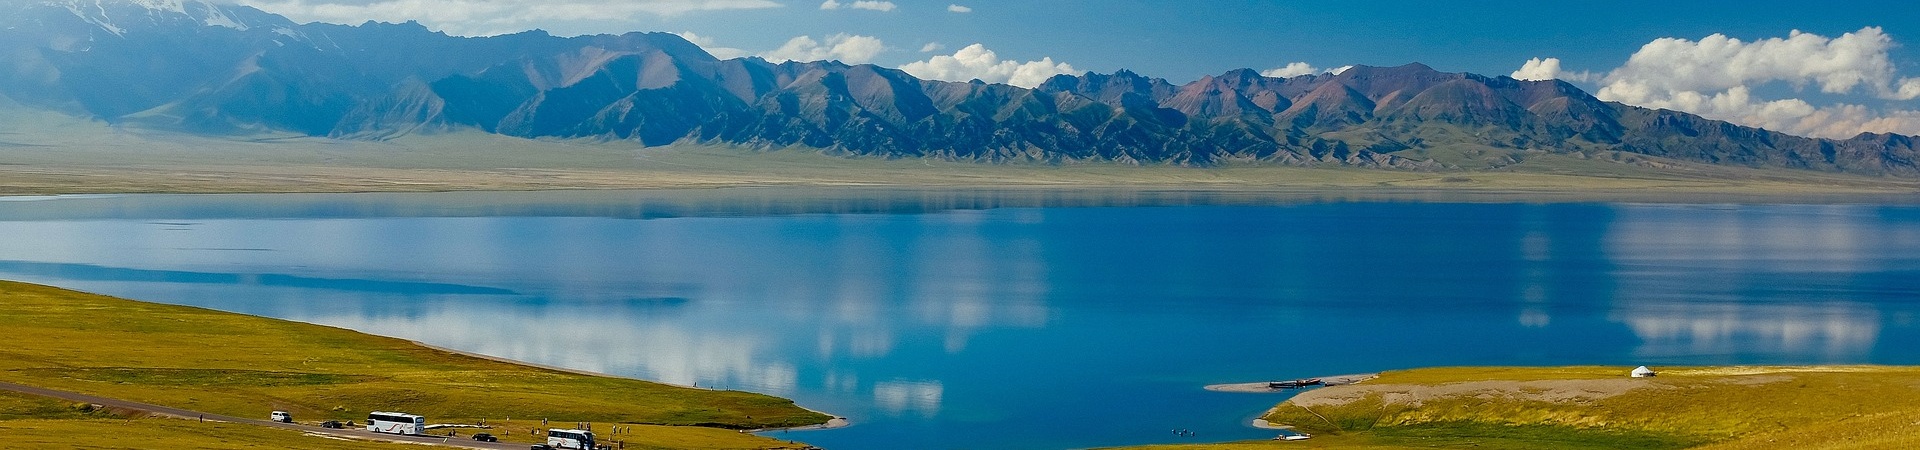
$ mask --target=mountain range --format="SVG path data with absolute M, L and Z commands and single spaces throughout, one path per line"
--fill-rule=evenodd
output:
M 1703 163 L 1920 177 L 1912 136 L 1867 133 L 1843 140 L 1806 138 L 1668 111 L 1600 101 L 1572 84 L 1442 72 L 1417 63 L 1394 67 L 1357 66 L 1338 73 L 1276 78 L 1243 68 L 1179 85 L 1129 72 L 1056 76 L 1033 88 L 984 83 L 923 80 L 896 69 L 829 61 L 776 63 L 758 58 L 718 59 L 678 35 L 659 33 L 557 37 L 541 31 L 486 37 L 456 37 L 432 31 L 417 23 L 303 24 L 253 8 L 188 0 L 0 0 L 0 103 L 51 110 L 110 123 L 218 136 L 278 132 L 346 139 L 380 139 L 472 129 L 518 137 L 622 140 L 652 146 L 691 141 L 765 147 L 808 146 L 839 154 L 983 161 L 1107 161 L 1143 164 L 1211 165 L 1234 162 L 1428 169 L 1499 166 L 1537 152 L 1591 154 L 1621 152 Z

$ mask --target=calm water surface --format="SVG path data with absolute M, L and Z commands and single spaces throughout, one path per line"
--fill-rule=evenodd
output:
M 0 201 L 0 277 L 130 297 L 334 325 L 499 356 L 677 383 L 769 393 L 850 418 L 857 425 L 840 430 L 775 434 L 835 449 L 1055 448 L 1271 437 L 1245 423 L 1283 397 L 1204 392 L 1200 385 L 1440 365 L 1847 363 L 1920 364 L 1920 327 L 1920 207 L 1900 205 L 1564 204 L 1418 202 L 1175 193 L 869 192 L 786 193 L 759 189 L 686 193 L 589 193 L 75 197 Z M 1197 431 L 1194 439 L 1172 436 L 1175 427 Z

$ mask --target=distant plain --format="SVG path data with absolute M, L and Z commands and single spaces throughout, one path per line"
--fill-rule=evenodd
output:
M 1560 153 L 1483 148 L 1431 150 L 1434 160 L 1497 159 L 1518 161 L 1492 168 L 1425 171 L 1332 167 L 1291 167 L 1242 162 L 1206 167 L 1080 162 L 986 162 L 839 156 L 828 150 L 805 148 L 744 148 L 726 145 L 682 144 L 649 148 L 630 141 L 524 139 L 469 131 L 411 135 L 386 141 L 342 140 L 285 135 L 261 135 L 221 138 L 128 128 L 46 112 L 8 111 L 0 125 L 0 195 L 151 193 L 428 192 L 435 191 L 700 188 L 763 186 L 806 186 L 1180 189 L 1184 190 L 1350 192 L 1390 196 L 1438 192 L 1478 195 L 1522 195 L 1531 200 L 1657 200 L 1671 196 L 1848 198 L 1865 195 L 1896 196 L 1920 191 L 1920 180 L 1780 169 L 1757 169 L 1692 163 L 1616 152 Z

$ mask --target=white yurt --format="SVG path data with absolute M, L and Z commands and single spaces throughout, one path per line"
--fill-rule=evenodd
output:
M 1638 378 L 1653 377 L 1657 375 L 1656 372 L 1646 366 L 1640 366 L 1631 372 L 1631 377 Z

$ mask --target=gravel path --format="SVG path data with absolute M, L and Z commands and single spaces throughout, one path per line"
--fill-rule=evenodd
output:
M 207 420 L 278 428 L 334 437 L 361 440 L 433 445 L 461 448 L 490 450 L 525 449 L 529 444 L 517 443 L 493 443 L 473 441 L 463 437 L 449 439 L 443 436 L 408 436 L 373 433 L 362 428 L 330 429 L 307 425 L 282 423 L 265 420 L 241 418 L 148 404 L 10 383 L 0 382 L 0 389 L 27 394 L 100 405 L 108 407 L 140 411 L 161 416 L 191 420 Z

